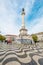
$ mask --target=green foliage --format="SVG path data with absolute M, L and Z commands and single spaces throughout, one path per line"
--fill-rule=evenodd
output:
M 3 35 L 0 34 L 0 41 L 2 41 L 6 39 Z
M 32 38 L 35 43 L 39 40 L 38 39 L 37 35 L 33 34 L 32 33 Z

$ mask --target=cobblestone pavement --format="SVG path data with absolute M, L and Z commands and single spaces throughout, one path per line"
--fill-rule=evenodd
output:
M 0 65 L 43 65 L 43 48 L 37 47 L 31 47 L 30 45 L 30 48 L 27 44 L 27 46 L 21 46 L 7 45 L 3 45 L 0 49 Z M 3 48 L 2 49 L 2 47 L 3 47 Z

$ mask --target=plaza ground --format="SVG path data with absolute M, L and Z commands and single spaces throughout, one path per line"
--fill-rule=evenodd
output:
M 39 42 L 41 43 L 37 43 L 36 45 L 34 44 L 30 45 L 32 44 L 19 44 L 15 43 L 17 44 L 11 43 L 13 44 L 0 43 L 0 65 L 43 65 L 43 42 Z

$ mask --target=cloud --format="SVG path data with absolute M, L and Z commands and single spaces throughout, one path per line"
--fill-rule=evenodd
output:
M 18 17 L 16 11 L 15 11 L 12 9 L 7 9 L 8 6 L 5 4 L 5 0 L 3 1 L 4 0 L 0 1 L 1 5 L 0 3 L 0 24 L 1 22 L 0 27 L 0 31 L 4 34 L 17 34 L 18 24 L 17 25 L 16 21 Z M 8 2 L 7 3 L 8 5 Z
M 34 20 L 34 19 L 42 16 L 43 14 L 43 0 L 35 0 L 35 1 L 32 8 L 28 17 L 28 19 L 29 21 Z
M 15 0 L 0 0 L 0 24 L 1 22 L 0 27 L 0 31 L 1 29 L 2 33 L 7 34 L 18 34 L 18 32 L 21 22 L 20 24 L 21 19 L 22 21 L 20 13 L 22 13 L 18 11 L 20 10 L 24 7 L 26 7 L 26 12 L 28 12 L 28 8 L 30 5 L 31 1 L 26 0 L 28 1 L 24 0 L 23 2 L 20 0 L 19 1 Z M 19 13 L 18 14 L 18 12 L 19 12 Z
M 30 34 L 41 32 L 43 31 L 43 16 L 42 18 L 34 20 L 33 23 L 30 24 L 30 31 L 29 29 L 30 33 L 29 31 Z
M 26 27 L 28 28 L 29 31 L 28 33 L 30 32 L 30 33 L 38 32 L 38 31 L 43 31 L 42 26 L 43 23 L 42 22 L 43 22 L 43 19 L 42 18 L 43 18 L 43 4 L 41 4 L 42 3 L 42 0 L 39 1 L 36 1 L 36 0 L 19 0 L 19 1 L 18 0 L 0 0 L 0 30 L 2 32 L 2 34 L 19 34 L 19 30 L 21 28 L 22 18 L 21 18 L 21 11 L 24 6 L 26 14 L 25 16 Z M 40 30 L 38 30 L 38 28 L 37 27 L 40 27 Z M 40 8 L 38 9 L 37 6 L 39 7 L 40 6 Z M 30 17 L 30 20 L 29 20 Z M 36 5 L 38 5 L 36 6 Z M 42 21 L 42 22 L 41 21 Z M 41 25 L 40 25 L 41 24 Z M 36 30 L 35 29 L 36 29 Z M 35 31 L 34 31 L 35 30 Z

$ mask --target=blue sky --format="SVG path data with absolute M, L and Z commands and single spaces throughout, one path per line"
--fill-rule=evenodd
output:
M 22 21 L 21 12 L 22 8 L 26 9 L 25 10 L 26 15 L 25 16 L 25 25 L 28 30 L 28 34 L 36 33 L 39 32 L 43 32 L 43 0 L 0 0 L 0 30 L 2 34 L 19 34 L 19 29 L 20 31 Z

